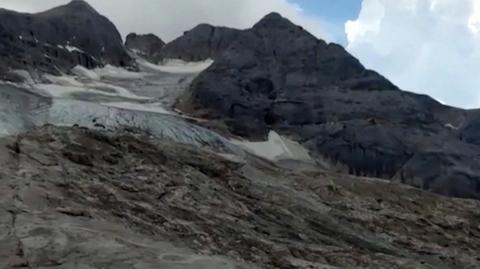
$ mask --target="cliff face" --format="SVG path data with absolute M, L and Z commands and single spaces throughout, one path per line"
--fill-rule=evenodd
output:
M 242 31 L 224 27 L 216 27 L 206 24 L 201 24 L 183 34 L 184 35 L 167 44 L 162 50 L 161 54 L 163 59 L 170 59 L 168 58 L 181 59 L 187 61 L 200 61 L 208 59 L 216 59 L 222 54 L 239 35 Z
M 3 76 L 6 77 L 8 69 L 22 69 L 57 74 L 61 72 L 68 72 L 73 66 L 80 65 L 89 68 L 101 66 L 108 64 L 124 67 L 134 67 L 134 61 L 127 53 L 123 45 L 122 39 L 115 26 L 105 17 L 96 12 L 92 7 L 82 0 L 75 0 L 66 5 L 54 8 L 45 12 L 33 14 L 20 13 L 7 10 L 0 10 L 0 59 L 3 64 Z
M 126 45 L 130 50 L 137 53 L 137 55 L 153 63 L 158 63 L 164 60 L 173 59 L 178 59 L 189 62 L 203 61 L 209 59 L 217 59 L 228 48 L 233 41 L 235 41 L 242 31 L 225 27 L 218 27 L 207 24 L 200 24 L 176 39 L 166 44 L 158 37 L 152 34 L 143 35 L 139 35 L 132 33 L 127 36 Z
M 439 193 L 454 196 L 480 198 L 480 163 L 476 157 L 480 150 L 471 137 L 474 124 L 464 128 L 460 125 L 467 123 L 467 111 L 444 106 L 429 97 L 402 91 L 378 73 L 364 68 L 361 63 L 340 46 L 320 40 L 278 14 L 274 13 L 265 17 L 252 28 L 241 33 L 217 59 L 214 64 L 196 79 L 178 107 L 196 116 L 210 119 L 216 123 L 209 126 L 226 126 L 233 134 L 254 139 L 264 139 L 271 129 L 288 136 L 307 146 L 320 160 L 326 160 L 330 168 L 358 175 L 366 175 L 396 180 Z M 457 127 L 463 130 L 465 139 L 461 139 Z

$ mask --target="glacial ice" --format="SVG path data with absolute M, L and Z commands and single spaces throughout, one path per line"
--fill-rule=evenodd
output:
M 49 83 L 32 84 L 30 80 L 22 87 L 6 84 L 0 84 L 0 136 L 13 135 L 47 124 L 62 126 L 78 126 L 96 129 L 113 130 L 129 128 L 141 130 L 156 138 L 208 148 L 235 156 L 244 156 L 245 151 L 258 156 L 275 161 L 286 159 L 310 161 L 309 153 L 302 146 L 279 135 L 274 132 L 270 133 L 268 141 L 254 142 L 228 139 L 212 131 L 192 123 L 191 119 L 177 114 L 172 108 L 175 101 L 184 91 L 197 74 L 210 65 L 211 61 L 192 63 L 170 60 L 161 65 L 154 65 L 140 60 L 141 72 L 137 73 L 111 66 L 100 69 L 89 70 L 78 66 L 71 71 L 75 76 L 69 75 L 55 76 L 47 75 L 43 76 Z
M 27 131 L 35 127 L 50 124 L 61 126 L 70 126 L 77 125 L 83 127 L 111 130 L 123 128 L 140 129 L 157 138 L 170 140 L 202 147 L 212 147 L 230 152 L 236 148 L 230 141 L 212 131 L 206 129 L 189 122 L 171 110 L 174 99 L 182 93 L 188 82 L 195 77 L 196 73 L 191 71 L 202 69 L 193 64 L 185 64 L 185 71 L 180 74 L 169 74 L 156 69 L 144 72 L 136 73 L 110 66 L 101 69 L 89 70 L 79 67 L 74 68 L 73 73 L 78 76 L 65 75 L 59 76 L 44 76 L 50 83 L 35 84 L 24 88 L 6 84 L 0 84 L 0 136 L 12 135 Z M 181 64 L 176 63 L 176 68 L 181 68 Z

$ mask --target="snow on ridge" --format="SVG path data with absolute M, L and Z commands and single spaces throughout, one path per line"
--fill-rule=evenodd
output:
M 57 45 L 58 48 L 69 51 L 70 52 L 74 52 L 74 51 L 82 53 L 86 53 L 85 52 L 77 47 L 69 45 L 64 46 L 60 45 Z

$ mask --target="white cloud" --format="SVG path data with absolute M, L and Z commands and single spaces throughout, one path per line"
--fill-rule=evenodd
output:
M 332 42 L 332 35 L 327 33 L 324 22 L 321 18 L 308 15 L 297 4 L 284 0 L 164 0 L 86 0 L 101 13 L 110 18 L 117 26 L 124 36 L 130 32 L 147 33 L 154 33 L 167 41 L 171 40 L 200 23 L 207 23 L 244 29 L 251 26 L 269 12 L 276 11 L 287 17 L 296 23 L 303 26 L 317 36 Z M 38 12 L 57 5 L 65 4 L 69 0 L 0 0 L 0 7 L 28 12 Z
M 375 69 L 390 79 L 404 90 L 426 93 L 451 105 L 466 107 L 480 107 L 480 0 L 363 0 L 361 11 L 357 20 L 347 22 L 345 27 L 348 41 L 348 50 L 357 57 L 369 68 Z

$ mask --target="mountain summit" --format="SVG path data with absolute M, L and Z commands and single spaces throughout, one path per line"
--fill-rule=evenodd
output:
M 73 0 L 71 1 L 65 5 L 51 9 L 50 12 L 57 10 L 69 10 L 69 12 L 88 12 L 98 14 L 98 12 L 87 2 L 83 0 Z
M 134 61 L 125 51 L 121 37 L 117 29 L 108 19 L 97 12 L 85 1 L 77 0 L 64 5 L 40 13 L 32 14 L 20 13 L 7 10 L 0 11 L 0 60 L 5 63 L 0 71 L 0 75 L 5 79 L 12 76 L 12 71 L 20 69 L 32 72 L 42 72 L 56 74 L 60 72 L 68 73 L 76 64 L 89 68 L 110 64 L 123 67 L 134 66 Z M 9 70 L 5 70 L 8 65 Z

